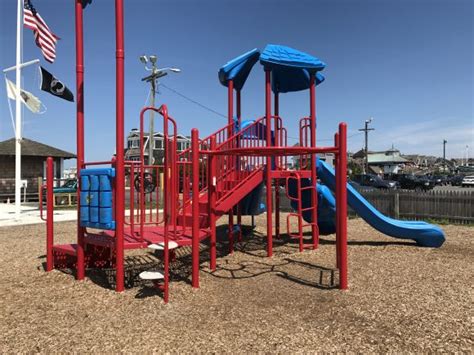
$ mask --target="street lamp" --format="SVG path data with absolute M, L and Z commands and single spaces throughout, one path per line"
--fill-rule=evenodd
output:
M 181 72 L 181 70 L 177 68 L 170 67 L 162 68 L 157 68 L 156 64 L 157 62 L 157 55 L 151 55 L 147 57 L 145 54 L 139 57 L 140 61 L 144 64 L 146 70 L 151 72 L 151 74 L 141 79 L 143 81 L 151 83 L 151 89 L 152 93 L 151 98 L 151 107 L 155 107 L 155 100 L 157 83 L 158 79 L 165 76 L 170 72 L 177 73 Z M 154 160 L 153 156 L 154 140 L 154 112 L 152 109 L 150 112 L 149 141 L 149 147 L 148 164 L 153 166 Z M 151 64 L 151 68 L 147 66 L 149 61 Z

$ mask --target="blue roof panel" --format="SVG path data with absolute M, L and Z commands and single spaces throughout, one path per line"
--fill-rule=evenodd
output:
M 241 90 L 244 85 L 247 78 L 252 68 L 258 60 L 260 55 L 260 51 L 256 48 L 230 61 L 220 68 L 219 73 L 218 73 L 221 84 L 227 87 L 229 80 L 233 80 L 234 84 L 234 88 L 237 90 Z
M 266 68 L 273 69 L 274 66 L 281 66 L 305 69 L 311 72 L 321 71 L 325 68 L 326 64 L 317 58 L 305 53 L 286 46 L 269 44 L 265 48 L 260 57 L 260 61 Z
M 284 93 L 305 90 L 310 87 L 310 76 L 309 72 L 305 69 L 291 67 L 281 66 L 274 66 L 271 71 L 272 79 L 271 77 L 272 91 L 275 93 Z M 316 75 L 316 86 L 323 82 L 325 78 L 319 71 Z
M 233 80 L 235 89 L 241 91 L 252 68 L 259 59 L 261 64 L 272 72 L 272 90 L 276 93 L 284 93 L 309 89 L 310 77 L 311 72 L 316 74 L 316 86 L 324 81 L 324 76 L 318 72 L 325 68 L 326 64 L 317 58 L 305 53 L 286 46 L 276 45 L 267 45 L 264 51 L 260 54 L 259 49 L 254 49 L 230 61 L 220 68 L 219 73 L 219 79 L 222 85 L 227 87 L 230 80 Z

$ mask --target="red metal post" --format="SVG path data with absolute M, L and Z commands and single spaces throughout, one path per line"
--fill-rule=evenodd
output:
M 228 124 L 231 124 L 233 121 L 233 80 L 229 80 L 228 85 Z M 232 136 L 232 132 L 228 132 L 231 134 L 227 136 L 229 137 Z
M 276 179 L 275 184 L 275 233 L 277 238 L 281 237 L 280 236 L 280 193 L 279 195 L 280 189 L 280 179 Z M 279 141 L 280 136 L 279 131 L 280 127 L 279 126 L 279 95 L 277 91 L 274 95 L 274 105 L 275 127 L 275 146 L 279 146 L 283 143 Z M 276 156 L 275 159 L 276 168 L 279 169 L 280 167 L 280 157 Z
M 319 235 L 317 209 L 318 198 L 317 195 L 317 185 L 316 158 L 316 154 L 311 154 L 311 181 L 314 185 L 314 189 L 311 189 L 311 202 L 313 207 L 315 207 L 311 210 L 312 216 L 312 229 L 313 249 L 317 249 L 319 242 Z M 310 111 L 311 129 L 311 133 L 310 142 L 312 147 L 316 147 L 316 111 L 315 74 L 311 72 L 310 77 Z
M 213 155 L 209 155 L 209 172 L 208 176 L 209 182 L 209 187 L 208 191 L 209 195 L 208 199 L 209 203 L 209 212 L 210 244 L 210 266 L 211 270 L 216 270 L 216 258 L 217 254 L 216 249 L 216 215 L 215 211 L 216 201 L 216 181 L 217 177 L 216 164 L 216 157 Z M 210 149 L 215 151 L 216 145 L 216 140 L 215 136 L 211 136 L 210 141 Z
M 334 144 L 337 150 L 335 154 L 334 164 L 335 170 L 335 184 L 336 188 L 335 192 L 336 198 L 336 266 L 339 270 L 340 266 L 340 222 L 339 224 L 340 218 L 340 211 L 341 213 L 340 204 L 340 192 L 339 188 L 338 188 L 340 184 L 339 180 L 340 176 L 339 151 L 339 133 L 335 133 L 334 138 Z
M 233 98 L 234 93 L 233 86 L 233 80 L 229 80 L 228 85 L 228 123 L 229 125 L 233 123 L 233 111 L 234 107 Z M 233 230 L 231 230 L 233 223 L 233 211 L 231 210 L 228 214 L 228 225 L 229 227 L 228 236 L 230 244 L 230 251 L 232 254 L 233 244 Z M 236 158 L 231 156 L 226 160 L 231 166 L 226 167 L 229 171 L 233 171 L 232 176 L 236 177 L 235 167 Z M 229 126 L 228 135 L 227 139 L 233 136 L 233 127 Z
M 236 93 L 236 113 L 238 121 L 238 125 L 240 131 L 241 129 L 241 90 L 237 90 Z M 242 216 L 241 212 L 240 203 L 237 207 L 237 225 L 239 226 L 238 233 L 238 242 L 242 241 L 242 227 L 241 229 L 242 221 Z M 237 157 L 237 170 L 238 176 L 240 176 L 241 168 L 240 161 L 241 157 Z M 241 146 L 240 143 L 240 136 L 237 143 L 239 148 Z
M 47 218 L 46 220 L 47 230 L 46 251 L 47 249 L 46 257 L 47 255 L 46 271 L 50 271 L 54 269 L 53 251 L 53 247 L 54 243 L 53 236 L 54 231 L 53 210 L 54 206 L 53 201 L 54 197 L 53 190 L 54 175 L 53 164 L 53 158 L 48 156 L 47 161 Z M 44 202 L 40 201 L 40 205 Z
M 199 287 L 199 143 L 198 130 L 194 128 L 191 133 L 192 164 L 192 287 L 197 288 Z
M 140 154 L 140 166 L 138 174 L 140 181 L 140 188 L 138 192 L 139 212 L 140 234 L 140 238 L 143 238 L 144 234 L 145 210 L 144 180 L 144 173 L 145 169 L 144 158 L 144 114 L 146 109 L 145 108 L 141 110 L 140 119 L 140 140 L 139 144 Z M 164 140 L 165 162 L 165 166 L 166 166 L 168 147 L 168 141 L 167 136 L 166 127 L 165 125 Z M 166 217 L 166 202 L 165 205 L 164 210 L 164 214 Z M 165 171 L 165 182 L 167 176 Z M 165 202 L 166 200 L 166 194 L 165 196 Z M 164 170 L 167 171 L 167 169 Z
M 84 166 L 84 96 L 84 65 L 83 42 L 83 15 L 82 0 L 75 0 L 75 16 L 76 38 L 76 134 L 77 156 L 77 160 L 76 164 L 77 168 L 78 189 L 77 190 L 77 239 L 77 269 L 76 278 L 80 280 L 84 279 L 85 275 L 84 248 L 84 235 L 85 229 L 80 224 L 80 199 L 81 183 L 80 174 L 81 170 Z
M 270 257 L 272 256 L 273 243 L 272 218 L 272 182 L 271 175 L 272 163 L 272 159 L 269 155 L 266 158 L 266 197 L 267 219 L 267 256 Z M 271 137 L 271 71 L 265 68 L 265 99 L 266 135 L 266 142 L 267 146 L 272 146 Z
M 229 210 L 228 214 L 229 214 L 228 230 L 229 246 L 229 253 L 232 254 L 233 254 L 234 250 L 234 220 L 233 207 Z
M 120 292 L 124 290 L 124 231 L 125 203 L 124 205 L 125 195 L 124 162 L 124 41 L 123 0 L 115 0 L 116 41 L 116 178 L 115 214 L 116 222 L 116 229 L 115 233 L 116 241 L 116 291 Z
M 348 288 L 347 251 L 347 127 L 346 123 L 339 123 L 339 172 L 340 176 L 338 181 L 340 185 L 336 188 L 339 190 L 339 199 L 337 207 L 340 210 L 338 222 L 340 235 L 339 239 L 340 243 L 340 258 L 339 263 L 340 283 L 339 288 L 344 290 Z
M 239 125 L 239 130 L 241 126 L 241 92 L 242 91 L 238 90 L 236 92 L 236 113 Z
M 130 202 L 129 211 L 130 209 L 130 218 L 129 216 L 130 223 L 131 233 L 134 237 L 135 235 L 135 213 L 134 209 L 135 209 L 134 203 L 135 195 L 134 178 L 135 174 L 134 163 L 130 164 L 130 173 L 129 178 L 130 190 L 129 194 Z

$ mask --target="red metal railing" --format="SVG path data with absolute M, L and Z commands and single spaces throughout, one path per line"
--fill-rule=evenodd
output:
M 311 117 L 302 117 L 299 122 L 299 139 L 300 139 L 299 143 L 301 147 L 307 147 L 311 146 Z M 311 155 L 299 155 L 299 170 L 305 170 L 310 168 L 311 159 Z

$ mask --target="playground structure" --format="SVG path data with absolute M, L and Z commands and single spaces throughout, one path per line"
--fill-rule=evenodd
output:
M 148 248 L 162 252 L 163 270 L 140 274 L 143 279 L 153 280 L 163 291 L 164 302 L 168 302 L 170 264 L 175 248 L 190 246 L 192 251 L 192 287 L 199 288 L 200 243 L 209 239 L 211 271 L 216 268 L 216 222 L 220 217 L 228 216 L 229 253 L 234 249 L 234 238 L 241 239 L 242 216 L 266 212 L 267 222 L 267 256 L 272 257 L 273 239 L 281 237 L 279 189 L 282 185 L 296 212 L 287 215 L 287 234 L 298 241 L 300 251 L 306 248 L 317 249 L 320 234 L 336 233 L 336 266 L 339 271 L 339 289 L 348 288 L 347 261 L 347 167 L 346 124 L 340 123 L 332 147 L 316 147 L 316 86 L 325 80 L 320 71 L 326 66 L 317 58 L 288 47 L 269 45 L 261 52 L 255 49 L 235 58 L 220 69 L 219 80 L 228 90 L 228 121 L 226 125 L 202 140 L 197 129 L 191 131 L 191 148 L 177 153 L 178 123 L 170 116 L 167 106 L 143 108 L 140 114 L 140 141 L 143 146 L 144 119 L 147 112 L 153 110 L 162 117 L 164 140 L 164 160 L 153 165 L 145 165 L 144 148 L 140 147 L 141 157 L 139 162 L 124 160 L 124 69 L 123 0 L 116 0 L 116 156 L 110 161 L 86 162 L 84 156 L 83 33 L 81 0 L 76 0 L 77 119 L 78 209 L 77 244 L 54 244 L 52 158 L 47 161 L 47 271 L 57 268 L 74 268 L 78 280 L 84 279 L 86 268 L 114 268 L 116 277 L 115 290 L 121 292 L 125 287 L 124 253 L 129 249 Z M 403 222 L 385 219 L 372 210 L 357 193 L 349 188 L 351 206 L 360 203 L 359 210 L 369 209 L 366 220 L 377 229 L 382 229 L 389 235 L 414 239 L 422 246 L 428 239 L 438 246 L 445 239 L 440 229 L 422 222 Z M 309 94 L 309 116 L 299 120 L 299 146 L 287 146 L 287 130 L 279 113 L 279 97 L 282 93 L 307 90 Z M 241 120 L 241 92 L 251 70 L 259 60 L 265 72 L 265 115 L 255 120 Z M 335 157 L 335 172 L 317 159 L 316 153 L 333 153 Z M 125 212 L 125 184 L 127 174 L 130 180 L 128 216 Z M 288 156 L 299 156 L 298 169 L 287 169 Z M 263 190 L 265 185 L 265 203 L 262 209 L 259 197 Z M 290 233 L 291 225 L 297 226 L 297 232 Z M 317 184 L 319 177 L 328 187 Z M 335 194 L 335 199 L 329 191 L 328 186 Z

